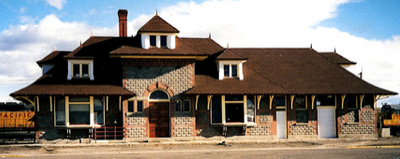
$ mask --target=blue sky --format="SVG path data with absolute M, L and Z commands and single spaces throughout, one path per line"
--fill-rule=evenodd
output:
M 0 0 L 0 73 L 0 102 L 13 100 L 7 95 L 29 84 L 41 76 L 40 69 L 35 62 L 54 50 L 72 50 L 92 34 L 96 36 L 117 36 L 117 9 L 128 9 L 128 34 L 133 35 L 137 29 L 150 19 L 157 10 L 159 15 L 181 31 L 179 36 L 200 37 L 207 37 L 211 33 L 214 40 L 224 47 L 229 43 L 230 47 L 309 47 L 312 42 L 314 50 L 324 52 L 336 49 L 338 53 L 352 61 L 356 61 L 357 65 L 347 69 L 356 75 L 363 69 L 364 80 L 377 86 L 400 93 L 400 65 L 398 61 L 400 55 L 400 1 L 396 0 L 306 0 L 302 1 L 294 0 L 193 0 L 153 0 L 139 1 L 117 0 L 109 1 L 87 0 L 83 1 L 73 0 Z M 400 95 L 379 101 L 381 102 L 400 103 Z

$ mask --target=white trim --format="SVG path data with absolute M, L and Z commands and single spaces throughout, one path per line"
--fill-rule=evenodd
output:
M 207 98 L 208 103 L 207 104 L 207 110 L 210 110 L 210 105 L 212 101 L 211 102 L 212 96 L 213 95 L 208 95 Z
M 269 105 L 270 109 L 272 109 L 273 99 L 274 99 L 274 95 L 270 95 L 269 98 Z M 285 106 L 286 104 L 286 96 L 285 98 Z
M 312 94 L 311 99 L 312 111 L 314 108 L 314 102 L 315 104 L 314 100 L 315 102 L 315 97 L 317 96 L 313 95 Z M 336 102 L 336 101 L 335 100 L 335 102 Z
M 291 95 L 291 109 L 293 109 L 293 104 L 295 96 L 296 95 Z
M 119 111 L 121 111 L 121 106 L 122 102 L 121 101 L 122 99 L 121 98 L 123 97 L 119 96 Z
M 344 103 L 346 96 L 347 95 L 341 95 L 341 106 L 343 110 L 344 108 Z
M 39 96 L 36 96 L 35 100 L 36 99 L 37 112 L 39 112 L 40 108 L 38 107 L 40 107 Z
M 166 41 L 167 45 L 166 47 L 169 49 L 175 49 L 176 45 L 175 38 L 177 34 L 175 33 L 141 33 L 141 44 L 143 49 L 150 49 L 148 48 L 153 47 L 160 48 L 165 46 L 162 46 L 161 45 L 161 36 L 166 36 Z M 156 46 L 151 46 L 150 43 L 150 36 L 155 36 L 156 38 Z
M 72 80 L 74 78 L 88 78 L 86 77 L 82 77 L 82 70 L 80 70 L 80 77 L 74 77 L 73 74 L 73 66 L 74 64 L 78 64 L 80 65 L 80 69 L 82 69 L 82 64 L 88 64 L 89 70 L 89 77 L 87 77 L 91 80 L 94 80 L 94 67 L 93 60 L 68 60 L 68 71 L 67 78 L 68 80 Z
M 223 80 L 225 78 L 238 78 L 240 80 L 244 80 L 243 69 L 243 63 L 246 61 L 242 61 L 243 60 L 239 61 L 218 61 L 218 65 L 219 71 L 218 69 L 219 75 L 219 80 Z M 232 77 L 232 65 L 237 65 L 237 77 Z M 224 65 L 229 65 L 229 77 L 224 76 Z
M 198 100 L 200 95 L 196 95 L 195 108 L 196 112 L 198 108 Z

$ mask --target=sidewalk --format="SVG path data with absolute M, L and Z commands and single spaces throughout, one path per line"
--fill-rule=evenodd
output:
M 172 146 L 207 145 L 219 145 L 223 146 L 236 145 L 258 145 L 256 144 L 263 145 L 268 147 L 283 148 L 400 148 L 400 138 L 393 137 L 389 138 L 367 139 L 311 139 L 293 140 L 289 139 L 275 140 L 226 140 L 221 139 L 220 141 L 212 140 L 214 141 L 174 141 L 166 139 L 156 140 L 151 140 L 147 142 L 126 142 L 122 140 L 116 140 L 100 141 L 98 140 L 96 144 L 93 140 L 87 140 L 89 139 L 82 140 L 76 139 L 78 140 L 56 140 L 33 144 L 14 144 L 0 145 L 0 149 L 6 147 L 29 147 L 68 148 L 91 147 L 108 147 L 131 146 L 144 146 L 142 147 L 151 146 Z M 226 144 L 221 144 L 224 140 Z

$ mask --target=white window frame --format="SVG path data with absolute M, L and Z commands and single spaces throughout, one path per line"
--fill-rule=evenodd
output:
M 68 73 L 67 78 L 68 80 L 72 80 L 74 78 L 89 78 L 90 80 L 94 80 L 94 75 L 93 70 L 94 66 L 93 64 L 93 60 L 68 60 Z M 88 69 L 89 77 L 83 77 L 82 72 L 82 64 L 87 64 L 89 68 Z M 79 65 L 80 67 L 80 75 L 79 77 L 75 77 L 73 73 L 73 66 L 75 65 Z
M 94 96 L 89 96 L 89 102 L 71 102 L 69 101 L 70 97 L 68 96 L 66 96 L 64 97 L 65 101 L 65 124 L 63 125 L 57 125 L 55 120 L 54 121 L 54 126 L 57 127 L 65 127 L 72 128 L 77 127 L 75 128 L 86 127 L 97 127 L 104 126 L 105 124 L 105 106 L 106 104 L 105 97 L 103 97 L 103 124 L 95 124 L 94 121 L 95 117 L 94 110 Z M 90 124 L 86 125 L 76 125 L 72 124 L 72 126 L 69 122 L 69 111 L 70 105 L 74 105 L 72 104 L 89 104 L 90 108 Z M 54 115 L 54 119 L 57 119 L 56 118 L 56 104 L 54 104 L 54 112 L 53 110 Z M 56 101 L 56 98 L 54 98 L 54 101 Z
M 175 33 L 171 34 L 159 33 L 144 33 L 142 34 L 141 35 L 141 41 L 142 47 L 143 49 L 156 48 L 162 48 L 166 47 L 169 49 L 175 49 L 175 37 L 178 35 Z M 150 36 L 156 36 L 156 46 L 151 46 L 150 43 Z M 166 36 L 166 46 L 161 46 L 161 36 Z
M 223 80 L 225 78 L 239 78 L 239 80 L 244 80 L 243 71 L 243 62 L 245 61 L 220 61 L 218 62 L 219 74 L 219 80 Z M 237 65 L 237 77 L 232 77 L 232 65 Z M 224 73 L 224 65 L 229 65 L 229 77 L 225 76 Z

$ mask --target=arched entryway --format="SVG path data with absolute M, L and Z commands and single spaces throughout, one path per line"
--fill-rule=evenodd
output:
M 168 137 L 170 136 L 169 131 L 170 127 L 169 114 L 169 108 L 170 98 L 167 92 L 166 92 L 162 90 L 154 90 L 149 96 L 149 136 L 150 138 L 161 137 Z

